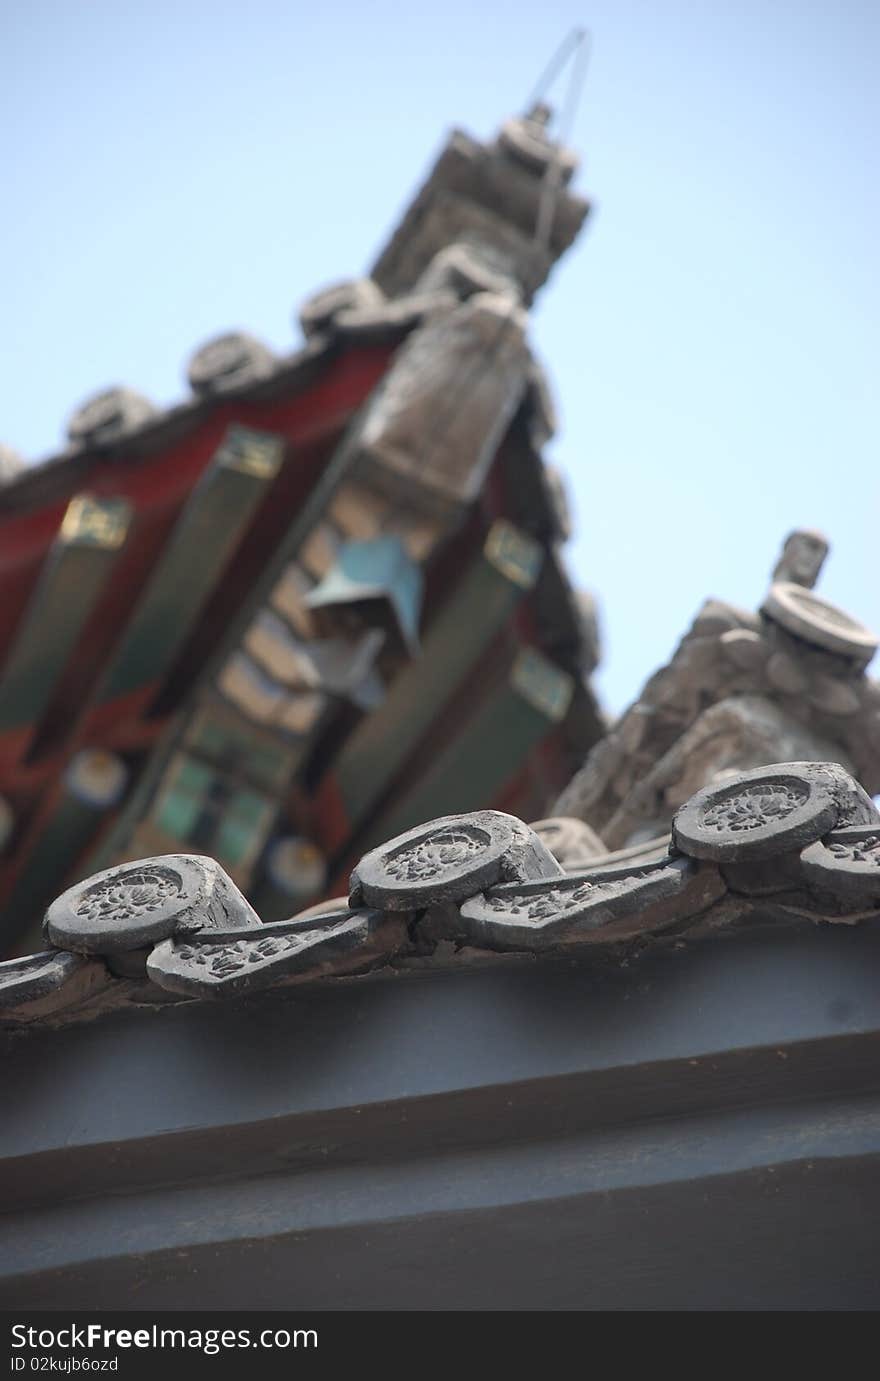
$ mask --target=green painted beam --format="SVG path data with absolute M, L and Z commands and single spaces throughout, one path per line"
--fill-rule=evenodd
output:
M 478 661 L 491 639 L 507 622 L 518 600 L 535 585 L 544 555 L 540 545 L 504 519 L 494 522 L 480 556 L 466 573 L 437 616 L 424 639 L 422 653 L 397 677 L 382 705 L 363 720 L 341 750 L 332 768 L 333 792 L 340 798 L 349 826 L 354 830 L 364 819 L 462 681 Z
M 517 654 L 505 682 L 479 707 L 451 745 L 439 752 L 430 769 L 379 817 L 359 845 L 362 853 L 426 820 L 450 814 L 485 808 L 519 768 L 527 753 L 566 715 L 574 692 L 573 678 L 533 648 L 524 648 Z
M 158 781 L 151 782 L 146 772 L 141 773 L 126 802 L 126 810 L 133 811 L 134 829 L 128 836 L 126 849 L 145 854 L 187 849 L 187 836 L 168 828 L 169 788 L 183 758 L 193 762 L 203 774 L 222 780 L 247 795 L 264 797 L 268 803 L 280 796 L 294 769 L 304 746 L 280 741 L 277 735 L 251 724 L 232 708 L 217 702 L 202 703 L 194 714 L 187 717 L 184 733 Z M 103 870 L 118 856 L 119 848 L 115 838 L 118 819 L 86 860 L 85 872 L 89 874 Z M 254 858 L 245 860 L 235 859 L 239 886 L 249 875 Z M 216 855 L 226 867 L 232 861 L 219 856 L 218 846 L 194 839 L 188 842 Z M 189 814 L 183 801 L 176 810 L 179 820 Z M 263 821 L 267 833 L 275 812 Z M 223 835 L 219 818 L 216 827 Z
M 57 536 L 52 545 L 0 677 L 0 734 L 38 722 L 85 624 L 106 587 L 111 570 L 128 535 L 132 510 L 126 500 L 79 495 L 70 500 Z
M 279 438 L 233 425 L 190 496 L 106 670 L 99 694 L 102 703 L 158 680 L 169 667 L 183 643 L 284 460 L 284 442 Z
M 292 516 L 287 532 L 237 610 L 233 611 L 220 642 L 203 669 L 191 702 L 197 704 L 211 688 L 229 657 L 241 643 L 257 610 L 271 602 L 272 592 L 290 563 L 296 560 L 310 534 L 322 520 L 330 503 L 357 458 L 363 414 L 358 412 L 304 502 Z M 108 862 L 126 852 L 134 830 L 149 804 L 173 754 L 179 748 L 187 730 L 190 715 L 182 714 L 176 718 L 148 759 L 136 785 L 103 842 L 99 857 Z M 95 863 L 95 870 L 107 864 Z

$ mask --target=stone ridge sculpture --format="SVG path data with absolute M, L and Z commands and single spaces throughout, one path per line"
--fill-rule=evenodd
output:
M 554 805 L 555 812 L 589 823 L 610 849 L 618 849 L 667 832 L 674 812 L 705 783 L 782 758 L 838 761 L 873 793 L 880 792 L 880 683 L 865 674 L 879 639 L 853 617 L 811 592 L 829 545 L 819 533 L 800 531 L 789 534 L 773 573 L 772 584 L 757 614 L 714 600 L 706 602 L 667 665 L 651 677 L 636 700 L 594 749 Z
M 365 855 L 352 874 L 350 897 L 265 925 L 217 864 L 207 857 L 174 855 L 128 862 L 78 883 L 51 904 L 44 923 L 50 951 L 0 964 L 0 1017 L 11 1023 L 92 1015 L 109 1008 L 194 997 L 240 996 L 271 986 L 432 962 L 467 962 L 482 954 L 582 953 L 665 939 L 701 938 L 749 924 L 851 923 L 880 918 L 880 811 L 857 783 L 836 763 L 784 762 L 727 777 L 698 791 L 676 814 L 666 852 L 616 861 L 609 856 L 566 871 L 546 843 L 555 833 L 540 821 L 540 834 L 512 816 L 490 810 L 445 817 L 412 829 Z

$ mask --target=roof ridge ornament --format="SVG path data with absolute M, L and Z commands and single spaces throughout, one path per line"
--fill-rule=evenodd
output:
M 706 601 L 669 661 L 646 682 L 639 695 L 590 754 L 554 805 L 557 813 L 586 820 L 614 850 L 668 830 L 674 811 L 698 790 L 725 773 L 749 770 L 773 761 L 836 760 L 862 782 L 870 794 L 880 793 L 880 683 L 865 674 L 880 640 L 857 619 L 812 591 L 828 551 L 828 541 L 818 532 L 799 529 L 788 535 L 774 570 L 770 589 L 756 614 L 714 599 Z
M 855 663 L 861 670 L 869 664 L 880 642 L 877 636 L 863 624 L 830 602 L 818 596 L 801 583 L 792 581 L 773 582 L 760 611 L 795 637 Z
M 0 441 L 0 486 L 10 483 L 19 477 L 26 468 L 26 463 L 24 458 L 14 447 Z
M 126 437 L 159 416 L 159 409 L 141 393 L 128 387 L 114 386 L 92 395 L 75 410 L 67 424 L 67 437 L 71 443 L 91 446 L 110 445 Z
M 250 333 L 239 330 L 226 332 L 210 339 L 194 351 L 187 366 L 187 381 L 195 394 L 207 397 L 218 395 L 270 376 L 276 367 L 276 358 L 269 348 Z
M 795 529 L 786 538 L 772 574 L 772 582 L 789 581 L 811 590 L 816 584 L 830 549 L 830 544 L 823 533 L 812 529 Z

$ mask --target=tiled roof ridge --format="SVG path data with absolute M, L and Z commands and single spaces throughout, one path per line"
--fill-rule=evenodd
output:
M 609 855 L 596 855 L 600 841 L 578 821 L 548 820 L 532 826 L 492 810 L 444 817 L 414 828 L 369 852 L 353 870 L 349 897 L 318 905 L 288 920 L 264 924 L 214 859 L 186 854 L 129 861 L 79 882 L 51 904 L 44 929 L 52 949 L 0 965 L 0 1017 L 15 1025 L 75 1020 L 113 1009 L 192 998 L 229 999 L 329 978 L 510 956 L 531 959 L 544 954 L 632 956 L 650 942 L 715 937 L 749 926 L 814 923 L 852 925 L 880 917 L 880 811 L 854 779 L 835 762 L 781 762 L 725 777 L 701 789 L 675 814 L 671 837 Z
M 315 360 L 346 344 L 399 340 L 427 314 L 450 299 L 461 286 L 461 266 L 446 275 L 450 293 L 442 275 L 429 275 L 430 261 L 444 250 L 480 251 L 494 267 L 480 264 L 466 291 L 497 288 L 504 279 L 529 302 L 557 258 L 571 245 L 589 210 L 588 203 L 570 193 L 565 185 L 579 161 L 573 152 L 554 142 L 528 116 L 504 122 L 497 139 L 486 144 L 454 128 L 368 276 L 333 282 L 310 295 L 296 313 L 306 342 L 291 353 L 280 355 L 245 329 L 224 330 L 197 347 L 188 360 L 185 373 L 192 395 L 162 408 L 128 385 L 104 386 L 74 410 L 67 424 L 68 445 L 31 465 L 12 447 L 0 443 L 0 507 L 12 506 L 31 489 L 31 479 L 75 458 L 135 451 L 218 402 L 269 397 Z M 536 266 L 532 230 L 550 170 L 563 174 L 555 196 L 551 246 L 539 254 L 541 262 Z M 401 252 L 419 271 L 391 280 L 383 267 L 399 260 Z M 457 206 L 450 218 L 448 204 L 451 198 Z

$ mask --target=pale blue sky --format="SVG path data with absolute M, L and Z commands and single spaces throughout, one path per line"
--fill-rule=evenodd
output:
M 757 604 L 781 539 L 793 525 L 823 526 L 834 545 L 820 591 L 880 628 L 878 410 L 878 147 L 880 5 L 862 2 L 597 0 L 587 8 L 561 0 L 420 6 L 389 3 L 169 0 L 5 0 L 0 28 L 4 58 L 0 127 L 4 196 L 0 437 L 35 459 L 57 449 L 69 410 L 97 388 L 122 381 L 167 404 L 184 394 L 183 365 L 194 345 L 226 328 L 244 326 L 284 351 L 297 339 L 290 317 L 300 299 L 327 281 L 365 271 L 425 172 L 450 124 L 488 137 L 506 114 L 522 107 L 551 52 L 574 23 L 593 30 L 593 57 L 572 140 L 585 156 L 577 185 L 596 201 L 591 227 L 554 274 L 535 314 L 533 338 L 555 381 L 564 430 L 548 451 L 573 486 L 578 532 L 568 551 L 578 579 L 598 591 L 607 647 L 598 685 L 610 708 L 620 710 L 668 654 L 706 594 Z

